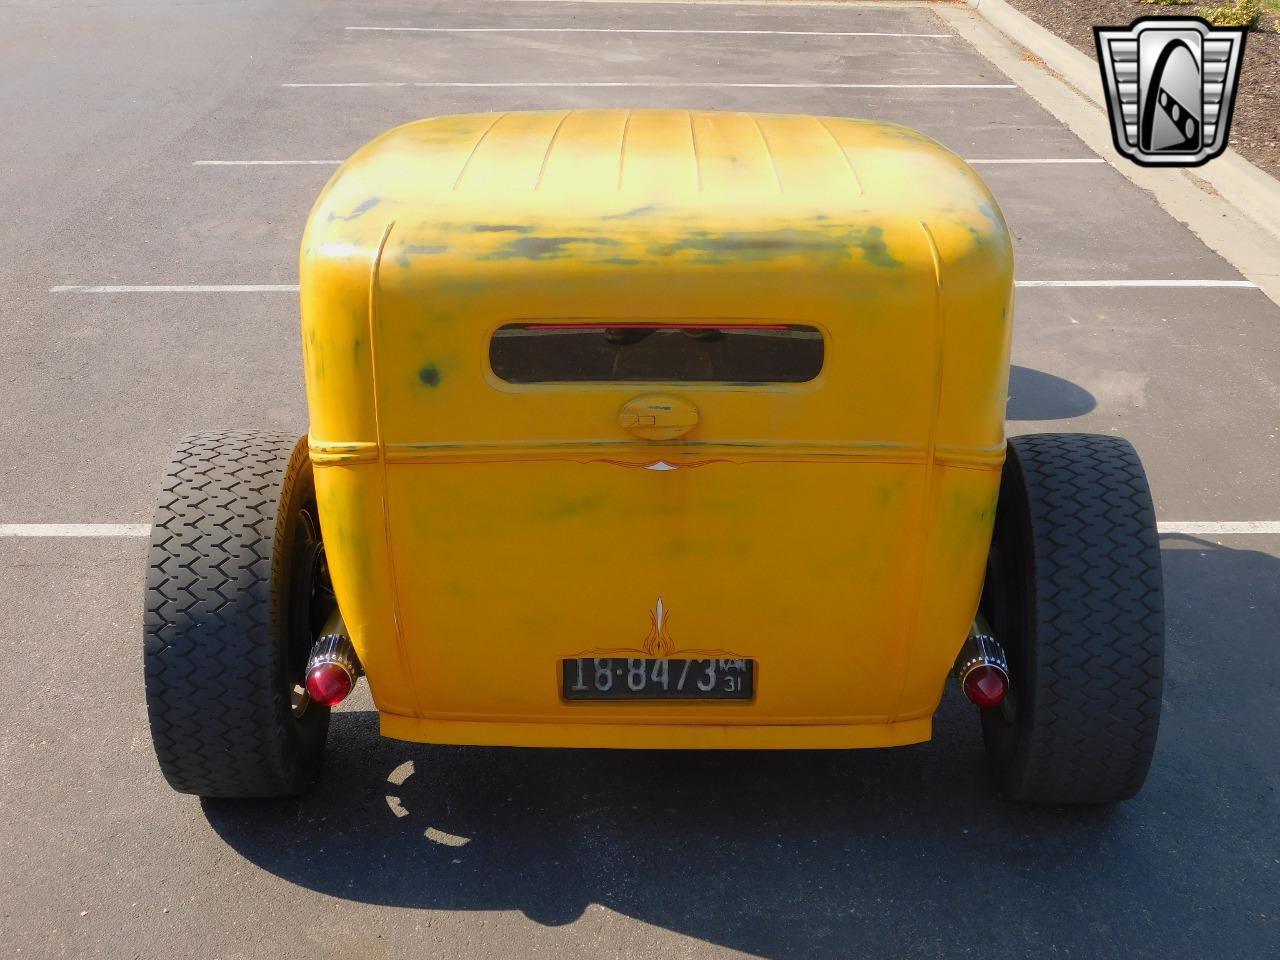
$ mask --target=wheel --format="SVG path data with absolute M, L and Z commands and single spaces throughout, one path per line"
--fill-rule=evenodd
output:
M 1127 441 L 1106 435 L 1046 434 L 1011 438 L 1002 477 L 981 610 L 1009 658 L 1010 688 L 1004 704 L 980 711 L 987 755 L 997 785 L 1009 799 L 1045 803 L 1105 803 L 1134 797 L 1144 782 L 1156 742 L 1162 692 L 1164 623 L 1160 553 L 1149 487 L 1137 454 Z
M 317 775 L 329 720 L 329 709 L 308 700 L 303 683 L 310 648 L 335 605 L 324 559 L 312 472 L 305 441 L 285 434 L 230 432 L 190 437 L 181 443 L 166 476 L 152 529 L 145 597 L 144 634 L 145 689 L 153 742 L 163 775 L 175 790 L 207 797 L 266 797 L 295 794 L 305 789 Z

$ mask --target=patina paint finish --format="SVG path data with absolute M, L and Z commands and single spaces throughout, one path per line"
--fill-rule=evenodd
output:
M 337 595 L 389 736 L 437 742 L 638 747 L 839 747 L 888 745 L 926 740 L 944 682 L 977 608 L 1003 456 L 1012 284 L 1010 239 L 992 195 L 965 162 L 914 130 L 862 121 L 796 116 L 609 110 L 439 117 L 396 128 L 359 151 L 334 175 L 312 212 L 301 255 L 303 343 L 320 514 Z M 826 338 L 822 373 L 808 383 L 506 383 L 488 367 L 491 335 L 512 322 L 812 325 Z M 596 649 L 641 649 L 659 596 L 674 649 L 716 649 L 759 662 L 752 702 L 566 703 L 559 694 L 559 660 Z M 629 430 L 619 411 L 648 394 L 668 395 L 696 410 L 696 421 L 677 437 L 653 440 Z

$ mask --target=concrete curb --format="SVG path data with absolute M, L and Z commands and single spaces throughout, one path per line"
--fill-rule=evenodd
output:
M 1047 66 L 1089 100 L 1105 111 L 1099 68 L 1093 59 L 1012 7 L 1004 0 L 963 0 L 992 25 L 1008 36 L 1011 40 L 1042 59 Z M 1185 176 L 1201 185 L 1207 184 L 1242 215 L 1280 241 L 1280 181 L 1270 176 L 1229 148 L 1222 156 L 1199 168 L 1179 171 Z M 1126 159 L 1117 155 L 1113 147 L 1106 156 L 1118 164 L 1129 163 Z

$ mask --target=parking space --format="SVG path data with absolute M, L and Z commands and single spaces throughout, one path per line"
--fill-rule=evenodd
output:
M 1101 957 L 1268 955 L 1280 946 L 1274 898 L 1279 842 L 1275 627 L 1280 618 L 1280 534 L 1224 534 L 1224 522 L 1280 521 L 1280 308 L 1087 147 L 923 3 L 621 3 L 512 0 L 255 3 L 6 6 L 0 13 L 0 117 L 6 122 L 0 200 L 13 216 L 0 242 L 5 337 L 0 338 L 0 666 L 22 681 L 0 726 L 0 927 L 19 956 L 245 956 L 302 952 L 322 956 L 931 956 L 970 952 Z M 13 537 L 2 525 L 146 523 L 166 455 L 181 435 L 219 427 L 305 430 L 295 295 L 297 240 L 311 202 L 339 160 L 387 127 L 435 113 L 612 106 L 703 108 L 870 117 L 916 127 L 976 164 L 1000 202 L 1015 238 L 1019 292 L 1009 430 L 1086 430 L 1127 435 L 1147 462 L 1165 532 L 1170 649 L 1164 723 L 1152 777 L 1140 798 L 1109 812 L 1024 809 L 999 802 L 986 784 L 978 726 L 964 702 L 948 695 L 931 745 L 855 755 L 692 755 L 437 749 L 380 741 L 368 698 L 353 699 L 336 716 L 327 773 L 309 798 L 281 804 L 204 804 L 168 792 L 150 756 L 138 648 L 144 541 L 136 537 Z

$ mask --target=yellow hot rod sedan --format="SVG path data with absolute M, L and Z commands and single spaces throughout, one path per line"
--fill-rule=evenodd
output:
M 1163 615 L 1159 548 L 1146 478 L 1131 445 L 1116 437 L 1073 434 L 1004 437 L 1014 267 L 1008 230 L 991 193 L 967 164 L 926 136 L 898 126 L 849 119 L 675 111 L 606 110 L 445 116 L 402 125 L 360 149 L 333 176 L 312 211 L 301 248 L 302 349 L 310 418 L 307 437 L 236 431 L 184 440 L 164 482 L 150 547 L 144 634 L 147 703 L 159 766 L 174 789 L 210 797 L 296 794 L 316 777 L 332 708 L 366 675 L 384 736 L 425 743 L 557 747 L 735 749 L 883 748 L 926 741 L 949 675 L 978 707 L 993 778 L 1007 798 L 1046 802 L 1109 802 L 1136 794 L 1151 762 L 1161 698 Z

